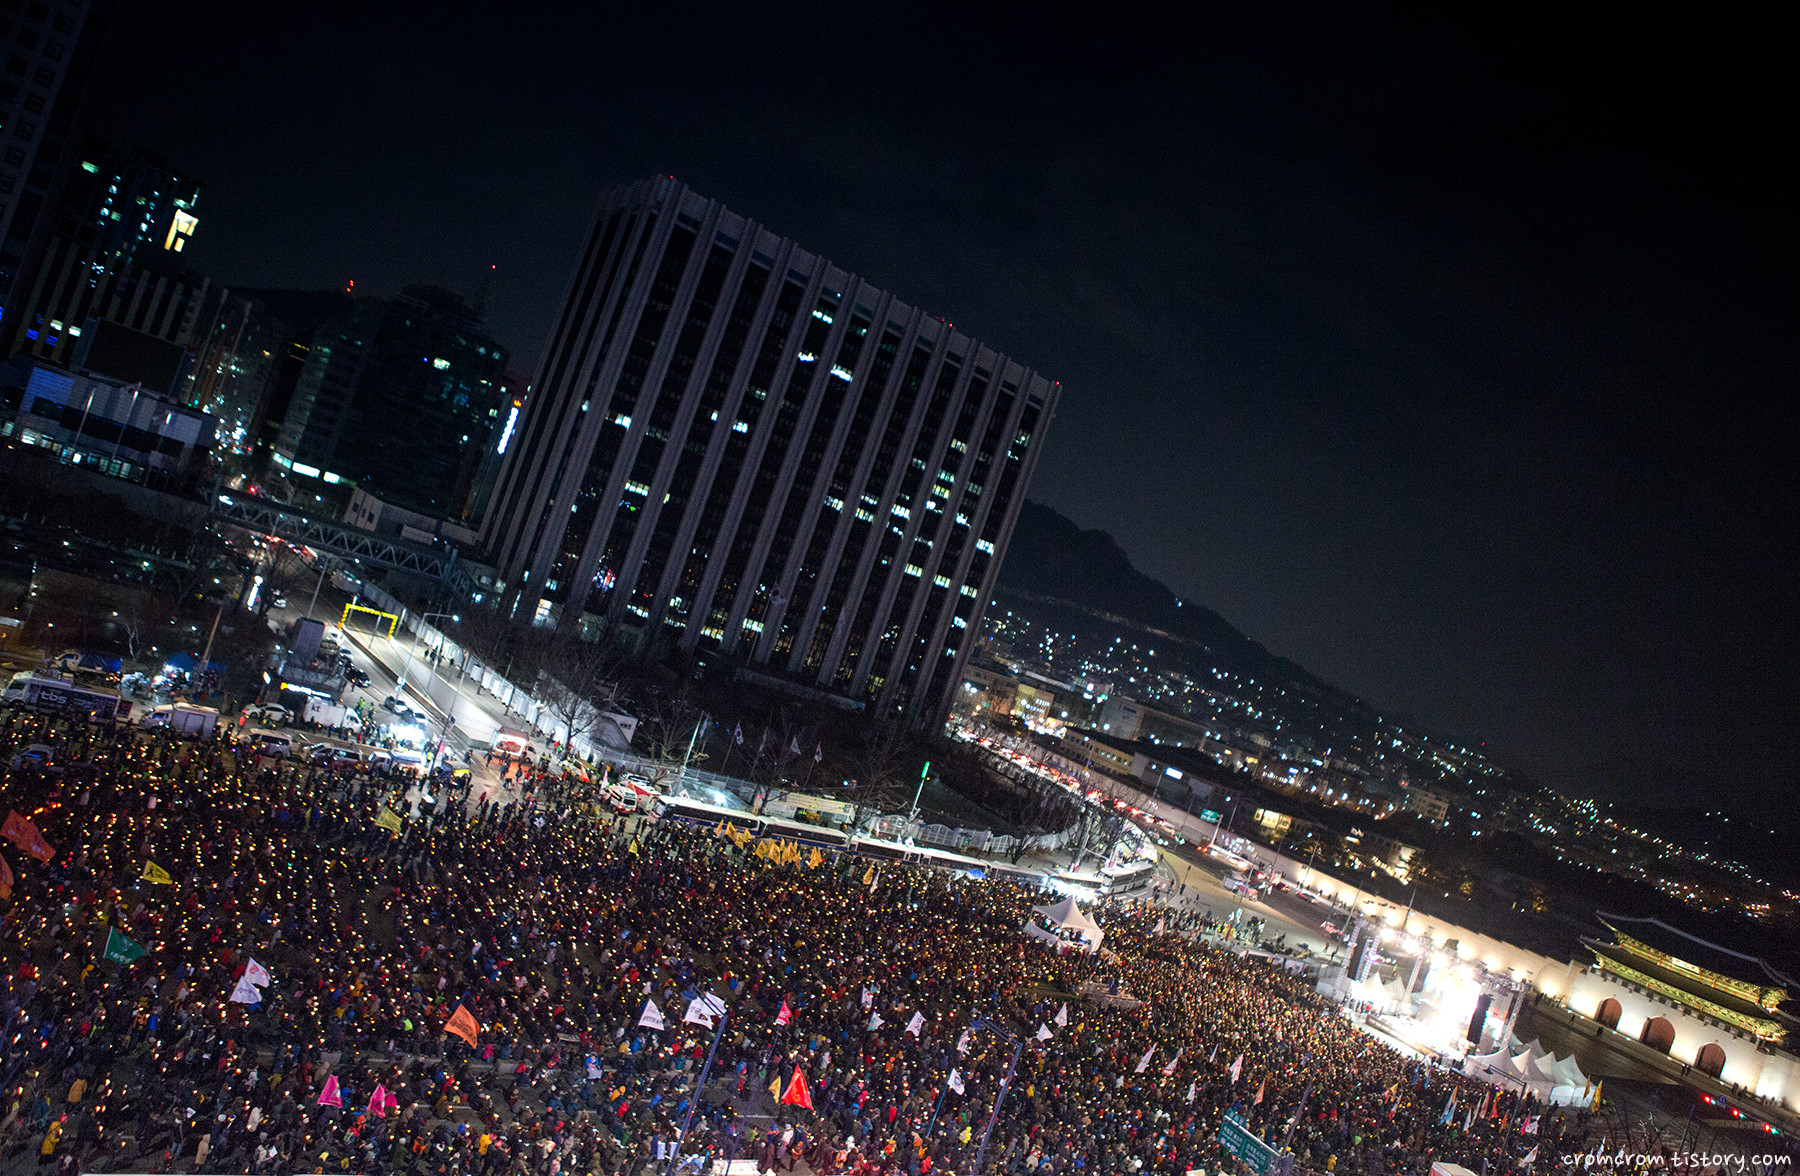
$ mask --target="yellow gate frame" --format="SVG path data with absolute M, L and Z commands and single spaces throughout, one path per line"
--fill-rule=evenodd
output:
M 347 621 L 352 612 L 368 613 L 379 618 L 387 618 L 389 622 L 388 640 L 393 640 L 399 618 L 394 614 L 353 603 L 346 605 L 340 623 L 340 628 L 347 628 Z M 376 630 L 380 629 L 377 621 Z

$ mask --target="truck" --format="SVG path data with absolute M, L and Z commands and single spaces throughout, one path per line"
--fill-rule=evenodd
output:
M 323 699 L 308 696 L 306 703 L 303 718 L 307 721 L 329 729 L 337 730 L 349 726 L 359 725 L 353 708 Z
M 83 670 L 105 674 L 116 674 L 122 671 L 122 659 L 116 655 L 103 652 L 67 649 L 51 662 L 53 668 L 68 672 Z
M 289 646 L 302 665 L 317 660 L 325 634 L 324 623 L 309 617 L 295 619 L 290 630 Z
M 212 737 L 220 712 L 214 708 L 181 703 L 154 707 L 142 719 L 141 726 L 147 729 L 166 729 L 178 734 L 199 739 Z
M 491 748 L 497 753 L 510 756 L 529 757 L 531 753 L 531 734 L 517 728 L 502 726 L 497 732 Z
M 0 694 L 0 701 L 19 703 L 35 709 L 85 715 L 92 721 L 110 721 L 121 715 L 128 715 L 130 704 L 114 691 L 80 685 L 68 680 L 50 677 L 30 671 L 22 671 L 14 675 Z

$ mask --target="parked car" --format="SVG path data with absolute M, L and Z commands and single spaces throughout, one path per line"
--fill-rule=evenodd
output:
M 424 723 L 427 717 L 424 711 L 397 695 L 386 698 L 382 705 L 400 719 L 411 723 Z
M 28 767 L 60 774 L 62 769 L 56 762 L 56 751 L 47 745 L 33 743 L 12 758 L 11 767 L 15 770 Z
M 243 718 L 246 723 L 255 723 L 264 727 L 283 727 L 292 721 L 293 715 L 287 708 L 278 704 L 257 704 L 244 709 Z
M 360 766 L 364 763 L 363 754 L 356 749 L 340 747 L 327 744 L 317 744 L 312 749 L 310 757 L 315 765 L 330 767 L 349 767 Z

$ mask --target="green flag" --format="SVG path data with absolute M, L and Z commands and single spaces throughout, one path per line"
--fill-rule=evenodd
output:
M 117 928 L 110 928 L 104 952 L 105 959 L 127 965 L 146 954 L 146 948 L 118 932 Z

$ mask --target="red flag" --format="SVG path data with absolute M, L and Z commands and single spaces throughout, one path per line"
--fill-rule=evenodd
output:
M 775 1018 L 775 1024 L 779 1026 L 785 1026 L 789 1024 L 792 1016 L 792 1011 L 787 1001 L 784 999 Z
M 452 1033 L 460 1037 L 472 1048 L 476 1045 L 480 1026 L 463 1005 L 459 1004 L 444 1026 L 446 1032 Z
M 0 827 L 0 835 L 41 862 L 48 863 L 54 856 L 54 850 L 34 824 L 13 809 Z
M 789 1086 L 780 1099 L 781 1104 L 801 1106 L 809 1110 L 814 1110 L 813 1104 L 804 1074 L 800 1067 L 796 1066 Z

